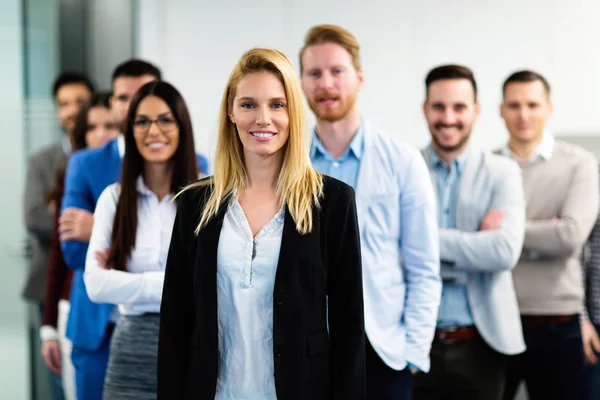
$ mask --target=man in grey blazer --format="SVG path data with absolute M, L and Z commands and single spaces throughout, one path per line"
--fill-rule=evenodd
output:
M 431 70 L 426 79 L 426 100 L 423 107 L 431 135 L 431 144 L 422 151 L 437 193 L 440 242 L 441 273 L 443 282 L 442 296 L 431 354 L 431 369 L 429 374 L 420 374 L 415 377 L 414 394 L 415 399 L 435 400 L 445 398 L 493 400 L 502 398 L 508 356 L 525 351 L 517 302 L 512 279 L 511 270 L 516 264 L 521 251 L 524 233 L 525 211 L 521 174 L 517 162 L 480 150 L 469 144 L 471 130 L 480 110 L 475 79 L 472 72 L 464 66 L 446 65 Z
M 58 76 L 53 85 L 53 94 L 57 109 L 57 116 L 65 134 L 62 142 L 43 149 L 31 156 L 28 161 L 26 187 L 24 197 L 24 214 L 25 223 L 31 239 L 31 256 L 30 269 L 23 293 L 25 299 L 42 304 L 44 297 L 45 280 L 52 229 L 52 222 L 53 204 L 48 204 L 46 198 L 48 193 L 56 185 L 56 173 L 58 166 L 65 162 L 70 150 L 69 132 L 74 128 L 77 115 L 83 103 L 88 100 L 94 89 L 93 85 L 87 77 L 78 73 L 66 72 Z
M 24 219 L 29 236 L 31 255 L 29 270 L 22 295 L 25 299 L 34 303 L 41 314 L 45 291 L 45 285 L 53 225 L 53 213 L 57 211 L 54 204 L 47 202 L 48 193 L 56 186 L 56 173 L 59 166 L 65 162 L 71 148 L 69 138 L 69 134 L 74 127 L 77 115 L 83 103 L 88 100 L 94 89 L 93 85 L 87 77 L 79 73 L 65 72 L 58 76 L 53 85 L 53 94 L 57 109 L 57 116 L 65 134 L 62 142 L 43 149 L 31 156 L 27 166 L 27 176 L 24 197 Z M 59 378 L 53 377 L 54 398 L 58 399 L 62 398 L 62 389 Z

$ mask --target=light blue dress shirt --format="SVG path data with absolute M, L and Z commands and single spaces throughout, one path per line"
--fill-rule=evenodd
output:
M 323 145 L 315 130 L 310 152 L 311 159 L 314 168 L 321 173 L 335 178 L 351 186 L 355 189 L 359 170 L 361 157 L 363 152 L 364 144 L 363 124 L 361 123 L 348 148 L 344 154 L 337 159 L 332 156 Z
M 264 226 L 254 238 L 244 212 L 234 195 L 224 218 L 217 253 L 217 293 L 218 315 L 219 367 L 215 400 L 263 399 L 268 400 L 276 400 L 273 352 L 273 296 L 277 266 L 282 238 L 285 213 L 283 208 Z
M 350 143 L 348 148 L 344 154 L 336 159 L 328 152 L 319 138 L 315 129 L 310 151 L 310 155 L 313 166 L 319 172 L 333 177 L 342 181 L 357 190 L 359 174 L 365 150 L 365 142 L 366 122 L 361 117 L 361 123 L 359 128 Z M 365 263 L 365 257 L 369 261 L 368 254 L 377 254 L 377 260 L 374 264 L 384 264 L 392 268 L 399 268 L 399 258 L 400 247 L 396 247 L 391 251 L 382 251 L 382 247 L 389 249 L 383 242 L 374 243 L 361 237 L 361 245 L 363 249 L 363 267 Z M 394 197 L 394 201 L 386 212 L 387 216 L 399 220 L 403 219 L 397 214 L 400 203 L 398 199 Z M 405 358 L 405 366 L 398 366 L 399 362 L 395 359 L 391 364 L 395 368 L 403 368 L 407 365 L 411 367 L 422 369 Z M 367 285 L 374 283 L 368 273 L 368 269 L 363 270 Z M 374 329 L 369 340 L 379 340 L 379 335 Z M 397 293 L 404 292 L 404 288 L 398 288 Z M 388 236 L 393 236 L 395 232 L 389 231 Z M 397 162 L 407 162 L 408 158 Z M 427 171 L 423 162 L 423 172 Z M 383 286 L 389 287 L 389 281 Z M 384 362 L 389 363 L 386 356 Z M 365 315 L 368 319 L 374 317 Z M 370 229 L 370 225 L 365 229 Z
M 436 185 L 438 197 L 438 206 L 439 228 L 444 229 L 456 229 L 456 209 L 457 193 L 461 176 L 468 156 L 468 149 L 447 166 L 437 155 L 433 149 L 429 147 L 434 168 Z M 468 326 L 474 324 L 467 293 L 467 287 L 468 271 L 453 270 L 451 274 L 447 274 L 443 281 L 442 296 L 436 325 L 441 328 Z

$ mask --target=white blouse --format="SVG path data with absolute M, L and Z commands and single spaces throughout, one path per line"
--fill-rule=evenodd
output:
M 281 244 L 285 214 L 283 208 L 264 226 L 254 238 L 242 208 L 234 195 L 225 215 L 220 235 L 217 253 L 217 290 L 219 357 L 219 368 L 215 400 L 259 399 L 264 400 L 276 400 L 274 376 L 273 343 L 273 296 L 276 272 Z
M 159 201 L 156 195 L 147 188 L 141 176 L 136 183 L 138 194 L 138 223 L 134 248 L 124 271 L 114 269 L 104 270 L 95 259 L 95 252 L 103 251 L 111 246 L 111 236 L 118 198 L 120 193 L 120 184 L 116 183 L 107 187 L 100 196 L 94 214 L 94 224 L 86 258 L 84 281 L 88 295 L 93 302 L 102 303 L 118 304 L 121 315 L 139 315 L 150 312 L 155 313 L 160 312 L 165 269 L 176 211 L 176 204 L 171 202 L 172 194 Z

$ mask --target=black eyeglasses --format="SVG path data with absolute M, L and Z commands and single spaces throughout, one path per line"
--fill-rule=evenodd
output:
M 164 133 L 168 133 L 176 129 L 178 125 L 176 119 L 169 117 L 160 117 L 160 118 L 153 120 L 146 118 L 141 118 L 134 120 L 133 125 L 134 132 L 146 134 L 149 131 L 152 124 L 156 123 L 159 129 Z

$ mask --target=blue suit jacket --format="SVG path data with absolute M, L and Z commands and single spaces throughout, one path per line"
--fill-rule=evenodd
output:
M 65 193 L 62 203 L 62 211 L 71 207 L 83 209 L 93 212 L 100 195 L 107 186 L 119 181 L 122 162 L 118 147 L 118 139 L 116 139 L 97 149 L 86 149 L 75 153 L 70 157 L 67 168 L 65 180 Z M 97 304 L 92 302 L 87 295 L 83 278 L 88 243 L 77 241 L 63 241 L 61 245 L 64 259 L 67 265 L 75 271 L 73 279 L 70 302 L 71 306 L 68 320 L 66 336 L 72 341 L 74 346 L 91 351 L 96 350 L 101 346 L 114 305 L 110 304 Z M 201 172 L 208 173 L 208 162 L 206 158 L 198 155 L 198 165 Z

